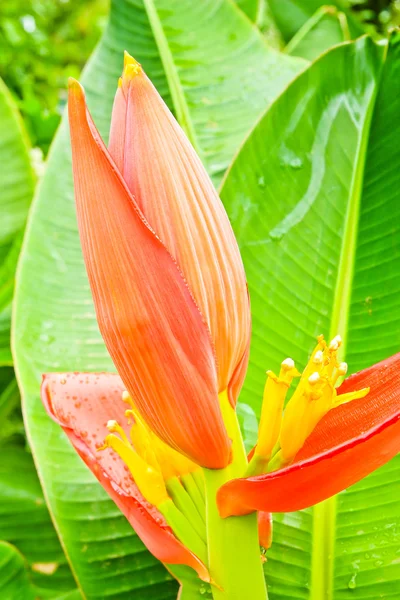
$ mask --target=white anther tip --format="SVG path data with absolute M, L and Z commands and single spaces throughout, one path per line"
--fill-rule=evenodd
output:
M 348 366 L 346 362 L 341 362 L 338 368 L 338 374 L 341 375 L 341 376 L 346 374 L 348 369 Z
M 107 429 L 110 431 L 116 430 L 114 429 L 118 427 L 118 424 L 116 420 L 109 420 L 107 423 Z
M 329 349 L 332 350 L 336 351 L 340 347 L 342 343 L 342 339 L 340 335 L 336 335 L 331 341 L 329 345 Z
M 318 365 L 322 364 L 324 359 L 323 352 L 320 350 L 318 350 L 315 354 L 313 359 L 313 363 Z
M 282 360 L 281 367 L 285 370 L 290 370 L 295 368 L 295 364 L 293 359 L 289 358 L 286 358 L 283 362 Z
M 318 372 L 314 372 L 309 376 L 308 381 L 311 385 L 315 384 L 320 380 L 320 376 Z

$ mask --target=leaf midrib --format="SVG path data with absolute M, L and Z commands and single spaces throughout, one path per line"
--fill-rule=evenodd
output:
M 374 89 L 370 99 L 356 153 L 355 167 L 351 184 L 337 275 L 332 311 L 331 325 L 329 335 L 329 340 L 339 334 L 343 340 L 341 359 L 345 359 L 346 347 L 356 253 L 357 249 L 358 229 L 365 166 L 370 129 L 383 65 L 386 57 L 386 52 L 382 58 L 381 69 L 376 78 Z M 337 505 L 337 495 L 313 507 L 313 520 L 311 570 L 310 600 L 333 600 L 333 590 Z
M 144 5 L 159 53 L 164 69 L 177 119 L 198 154 L 202 153 L 199 145 L 184 92 L 181 83 L 175 62 L 159 16 L 153 0 L 144 0 Z

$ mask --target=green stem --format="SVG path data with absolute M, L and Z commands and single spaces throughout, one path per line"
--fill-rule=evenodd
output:
M 240 517 L 229 517 L 223 520 L 219 515 L 216 500 L 216 494 L 221 485 L 230 479 L 230 467 L 220 470 L 205 470 L 208 544 L 209 567 L 211 576 L 217 586 L 212 586 L 213 600 L 243 600 L 247 598 L 253 600 L 267 600 L 267 594 L 264 575 L 261 561 L 258 537 L 257 517 L 256 513 Z
M 239 517 L 230 517 L 222 519 L 219 515 L 216 499 L 218 489 L 225 483 L 233 478 L 243 476 L 248 466 L 246 455 L 236 413 L 229 403 L 227 393 L 220 395 L 220 403 L 225 425 L 232 442 L 232 463 L 224 469 L 216 470 L 204 469 L 206 496 L 206 512 L 209 568 L 211 576 L 216 585 L 212 586 L 213 600 L 243 600 L 248 598 L 252 600 L 267 600 L 267 593 L 259 546 L 257 517 L 256 513 Z
M 313 542 L 312 565 L 312 584 L 310 592 L 310 600 L 328 600 L 332 598 L 332 588 L 334 561 L 336 522 L 337 497 L 335 496 L 315 506 L 313 510 Z
M 259 475 L 267 472 L 269 460 L 269 457 L 267 458 L 261 456 L 256 453 L 255 452 L 247 468 L 245 475 L 247 477 L 251 477 Z

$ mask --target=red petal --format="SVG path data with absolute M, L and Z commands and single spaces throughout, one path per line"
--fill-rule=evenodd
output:
M 143 72 L 135 70 L 136 75 L 123 77 L 123 83 L 117 92 L 113 112 L 109 148 L 111 154 L 144 215 L 178 263 L 198 305 L 208 324 L 216 351 L 218 368 L 219 392 L 226 389 L 245 351 L 250 332 L 250 314 L 244 269 L 237 244 L 227 215 L 215 189 L 191 144 L 153 85 Z
M 209 468 L 220 468 L 228 465 L 230 454 L 230 441 L 226 432 L 219 407 L 216 368 L 214 352 L 208 329 L 174 260 L 143 218 L 99 136 L 87 111 L 82 88 L 75 82 L 70 91 L 69 108 L 76 200 L 81 242 L 100 329 L 117 369 L 143 417 L 154 432 L 166 442 L 198 463 Z
M 296 457 L 294 464 L 284 469 L 257 477 L 235 480 L 224 485 L 217 494 L 221 515 L 244 514 L 256 510 L 275 512 L 288 512 L 302 509 L 322 501 L 355 483 L 393 458 L 400 450 L 400 353 L 349 378 L 340 388 L 340 394 L 364 387 L 370 387 L 372 391 L 365 397 L 351 402 L 331 411 L 323 418 Z
M 333 441 L 336 447 L 365 433 L 372 428 L 380 425 L 394 416 L 400 408 L 400 353 L 355 374 L 346 379 L 338 389 L 338 395 L 369 387 L 371 391 L 365 397 L 342 405 L 333 410 L 329 411 L 319 423 L 296 456 L 296 462 L 300 461 L 330 449 Z
M 202 579 L 209 581 L 209 574 L 204 564 L 177 540 L 160 513 L 143 498 L 118 455 L 109 450 L 99 452 L 95 451 L 108 433 L 106 423 L 111 418 L 117 420 L 129 433 L 124 414 L 126 406 L 122 401 L 121 395 L 124 387 L 118 375 L 112 374 L 75 373 L 63 374 L 55 373 L 44 376 L 41 393 L 43 402 L 47 411 L 54 421 L 61 425 L 78 453 L 128 520 L 142 541 L 157 559 L 170 564 L 184 564 L 194 568 Z

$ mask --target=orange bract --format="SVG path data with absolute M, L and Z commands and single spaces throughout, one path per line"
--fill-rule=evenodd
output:
M 230 458 L 230 441 L 225 430 L 219 406 L 217 369 L 213 345 L 208 328 L 176 263 L 167 249 L 149 226 L 103 143 L 87 111 L 83 89 L 76 81 L 70 87 L 69 110 L 77 213 L 82 247 L 100 329 L 108 349 L 120 374 L 140 413 L 154 432 L 167 443 L 203 466 L 217 468 L 226 466 Z
M 244 270 L 238 247 L 227 215 L 214 187 L 193 147 L 153 85 L 135 61 L 126 54 L 124 74 L 115 98 L 110 134 L 109 151 L 143 214 L 179 265 L 210 331 L 216 354 L 219 392 L 224 391 L 229 385 L 242 358 L 246 355 L 244 370 L 247 366 L 246 350 L 250 334 L 250 311 Z M 242 381 L 232 387 L 231 401 L 235 403 Z

